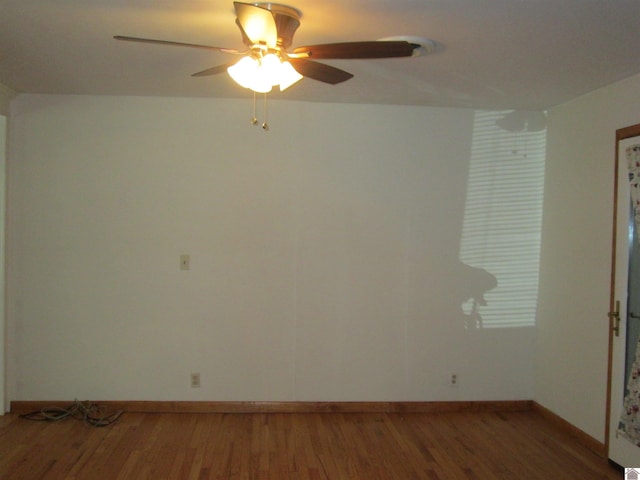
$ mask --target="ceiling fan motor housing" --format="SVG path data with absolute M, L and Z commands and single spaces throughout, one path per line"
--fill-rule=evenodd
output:
M 270 11 L 273 15 L 276 26 L 278 39 L 277 44 L 282 50 L 286 50 L 291 46 L 294 34 L 299 26 L 302 15 L 301 11 L 293 7 L 286 5 L 275 3 L 266 2 L 262 3 L 254 3 L 253 5 Z M 251 42 L 247 45 L 251 46 Z

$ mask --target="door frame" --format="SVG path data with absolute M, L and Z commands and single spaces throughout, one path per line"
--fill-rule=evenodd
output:
M 614 184 L 613 200 L 612 243 L 609 312 L 614 312 L 616 299 L 615 290 L 616 269 L 617 239 L 618 232 L 617 225 L 618 201 L 618 190 L 619 146 L 620 142 L 625 139 L 640 136 L 640 123 L 616 130 L 615 141 Z M 611 403 L 614 335 L 615 319 L 609 315 L 608 354 L 607 379 L 606 394 L 605 437 L 605 449 L 609 459 L 610 441 L 610 424 L 612 407 Z
M 6 241 L 6 216 L 7 194 L 6 182 L 8 150 L 8 117 L 4 115 L 0 107 L 0 416 L 9 411 L 8 392 L 8 360 L 7 356 L 8 346 L 8 331 L 6 309 L 6 281 L 5 260 L 6 254 L 5 249 Z

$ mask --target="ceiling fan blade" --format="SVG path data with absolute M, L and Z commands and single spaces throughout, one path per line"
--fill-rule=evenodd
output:
M 251 4 L 239 2 L 233 2 L 237 17 L 237 23 L 240 27 L 244 35 L 254 44 L 264 43 L 271 48 L 275 48 L 277 43 L 277 26 L 272 12 L 265 8 Z
M 337 84 L 346 81 L 353 77 L 353 74 L 329 65 L 301 58 L 289 58 L 288 60 L 297 72 L 306 77 L 326 83 L 331 84 Z
M 197 72 L 191 75 L 193 77 L 199 77 L 206 76 L 215 75 L 226 72 L 229 66 L 233 65 L 233 63 L 226 63 L 228 64 L 223 64 L 212 67 L 199 72 Z
M 116 35 L 113 39 L 127 41 L 156 44 L 175 46 L 187 47 L 205 49 L 209 50 L 213 50 L 225 53 L 236 54 L 244 53 L 246 52 L 241 52 L 235 49 L 211 46 L 187 43 L 178 42 L 163 40 L 151 39 L 135 37 Z
M 315 45 L 298 47 L 293 50 L 293 55 L 318 59 L 368 59 L 381 58 L 404 57 L 411 56 L 415 48 L 419 48 L 419 45 L 403 41 L 363 41 L 361 42 L 351 42 Z

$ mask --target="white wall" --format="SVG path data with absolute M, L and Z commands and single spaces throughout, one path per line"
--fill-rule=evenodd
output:
M 459 258 L 474 118 L 473 110 L 272 102 L 269 133 L 249 125 L 251 102 L 204 99 L 90 97 L 22 95 L 12 102 L 9 168 L 9 387 L 11 399 L 230 400 L 474 400 L 526 399 L 533 397 L 534 327 L 466 329 L 461 305 L 479 285 Z M 202 388 L 189 389 L 189 372 L 201 372 Z M 191 271 L 179 271 L 179 254 L 191 254 Z M 461 385 L 450 388 L 447 376 L 458 372 Z
M 0 115 L 8 115 L 10 108 L 10 103 L 12 99 L 16 97 L 16 92 L 4 85 L 0 83 Z
M 539 299 L 536 381 L 536 401 L 604 443 L 606 404 L 609 290 L 610 286 L 615 133 L 617 129 L 640 122 L 640 76 L 636 76 L 552 109 L 549 113 L 547 156 Z

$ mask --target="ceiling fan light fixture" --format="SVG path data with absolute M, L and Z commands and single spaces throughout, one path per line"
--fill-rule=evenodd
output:
M 283 91 L 298 81 L 303 78 L 293 67 L 287 60 L 283 62 L 280 56 L 274 53 L 268 53 L 262 57 L 248 56 L 244 57 L 235 64 L 227 68 L 227 71 L 233 80 L 241 86 L 258 93 L 267 93 L 271 90 L 273 86 L 279 86 L 281 91 Z

